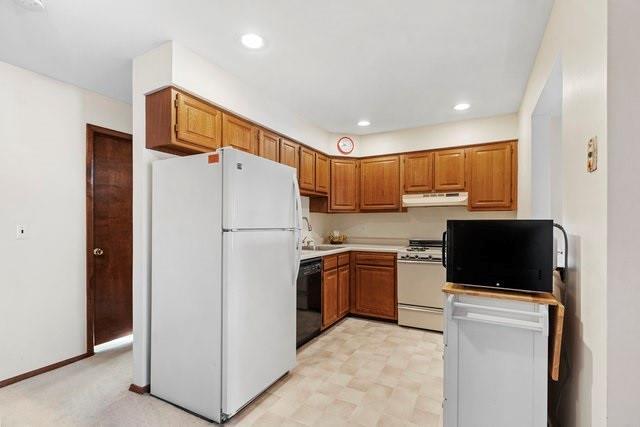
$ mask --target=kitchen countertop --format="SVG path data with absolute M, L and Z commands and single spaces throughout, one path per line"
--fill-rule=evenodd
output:
M 325 247 L 332 246 L 332 249 L 326 250 L 302 250 L 301 260 L 303 260 L 320 257 L 351 251 L 387 252 L 396 253 L 406 246 L 388 245 L 364 244 L 351 244 L 347 243 L 345 244 L 335 245 L 323 244 L 318 246 Z

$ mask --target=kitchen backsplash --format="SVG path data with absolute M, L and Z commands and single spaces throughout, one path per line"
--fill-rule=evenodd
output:
M 333 230 L 339 230 L 348 236 L 348 241 L 352 243 L 389 244 L 406 244 L 408 239 L 414 237 L 440 239 L 446 228 L 446 220 L 451 219 L 516 219 L 516 213 L 511 211 L 503 212 L 469 212 L 463 207 L 443 207 L 411 208 L 405 213 L 367 213 L 345 214 L 324 214 L 308 212 L 308 198 L 303 198 L 303 210 L 310 220 L 313 227 L 313 237 L 317 243 L 325 242 L 327 234 Z

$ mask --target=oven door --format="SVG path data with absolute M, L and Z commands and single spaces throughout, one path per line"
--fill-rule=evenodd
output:
M 401 304 L 443 309 L 444 297 L 441 289 L 444 286 L 446 278 L 446 270 L 439 262 L 421 262 L 398 260 L 397 265 L 398 301 Z
M 446 271 L 439 262 L 421 262 L 398 260 L 397 268 L 398 298 L 398 325 L 443 332 L 443 309 L 444 297 L 441 290 L 445 282 Z

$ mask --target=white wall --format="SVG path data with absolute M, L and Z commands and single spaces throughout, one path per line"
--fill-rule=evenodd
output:
M 86 353 L 86 276 L 85 187 L 86 123 L 131 133 L 131 106 L 73 86 L 0 62 L 0 92 L 3 97 L 0 109 L 0 197 L 2 204 L 0 211 L 0 338 L 0 380 L 5 379 L 82 354 Z M 27 227 L 27 240 L 16 240 L 16 227 L 19 223 Z
M 606 123 L 607 0 L 556 0 L 527 86 L 519 114 L 519 217 L 528 217 L 531 213 L 531 118 L 541 93 L 558 58 L 562 65 L 563 99 L 562 103 L 563 211 L 562 222 L 570 235 L 571 244 L 570 253 L 569 291 L 566 334 L 572 366 L 570 381 L 564 393 L 561 409 L 562 426 L 600 426 L 606 424 L 606 407 L 607 357 L 606 353 L 607 205 L 607 131 Z M 589 174 L 586 170 L 586 142 L 593 136 L 598 136 L 600 147 L 599 171 Z
M 608 191 L 607 318 L 607 389 L 608 421 L 611 426 L 638 426 L 638 395 L 634 391 L 635 385 L 640 383 L 640 311 L 637 303 L 640 299 L 640 269 L 638 243 L 640 239 L 640 199 L 638 187 L 640 180 L 638 173 L 637 161 L 640 157 L 640 145 L 637 140 L 640 133 L 640 55 L 640 25 L 640 3 L 636 0 L 609 0 L 608 21 L 608 164 L 604 166 L 608 176 Z
M 247 85 L 215 65 L 206 61 L 191 51 L 174 42 L 168 42 L 133 60 L 133 125 L 134 147 L 134 202 L 133 206 L 134 248 L 134 383 L 143 386 L 149 383 L 150 267 L 150 203 L 151 197 L 150 182 L 151 161 L 170 156 L 145 149 L 145 123 L 144 94 L 169 85 L 176 86 L 229 110 L 326 152 L 328 134 L 281 105 L 275 100 L 263 97 L 258 90 Z
M 355 147 L 351 156 L 366 156 L 409 151 L 475 144 L 479 143 L 517 139 L 518 135 L 518 119 L 516 114 L 509 114 L 500 116 L 447 123 L 383 133 L 358 136 L 349 136 L 355 141 Z M 333 155 L 342 155 L 337 149 L 337 141 L 342 135 L 332 134 L 328 143 L 328 152 Z

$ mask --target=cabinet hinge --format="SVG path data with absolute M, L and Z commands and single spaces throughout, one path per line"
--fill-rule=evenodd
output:
M 178 99 L 176 99 L 178 98 L 174 99 L 174 106 L 177 108 L 179 104 L 178 103 Z
M 178 126 L 177 122 L 174 126 L 174 132 L 177 133 L 178 133 Z

